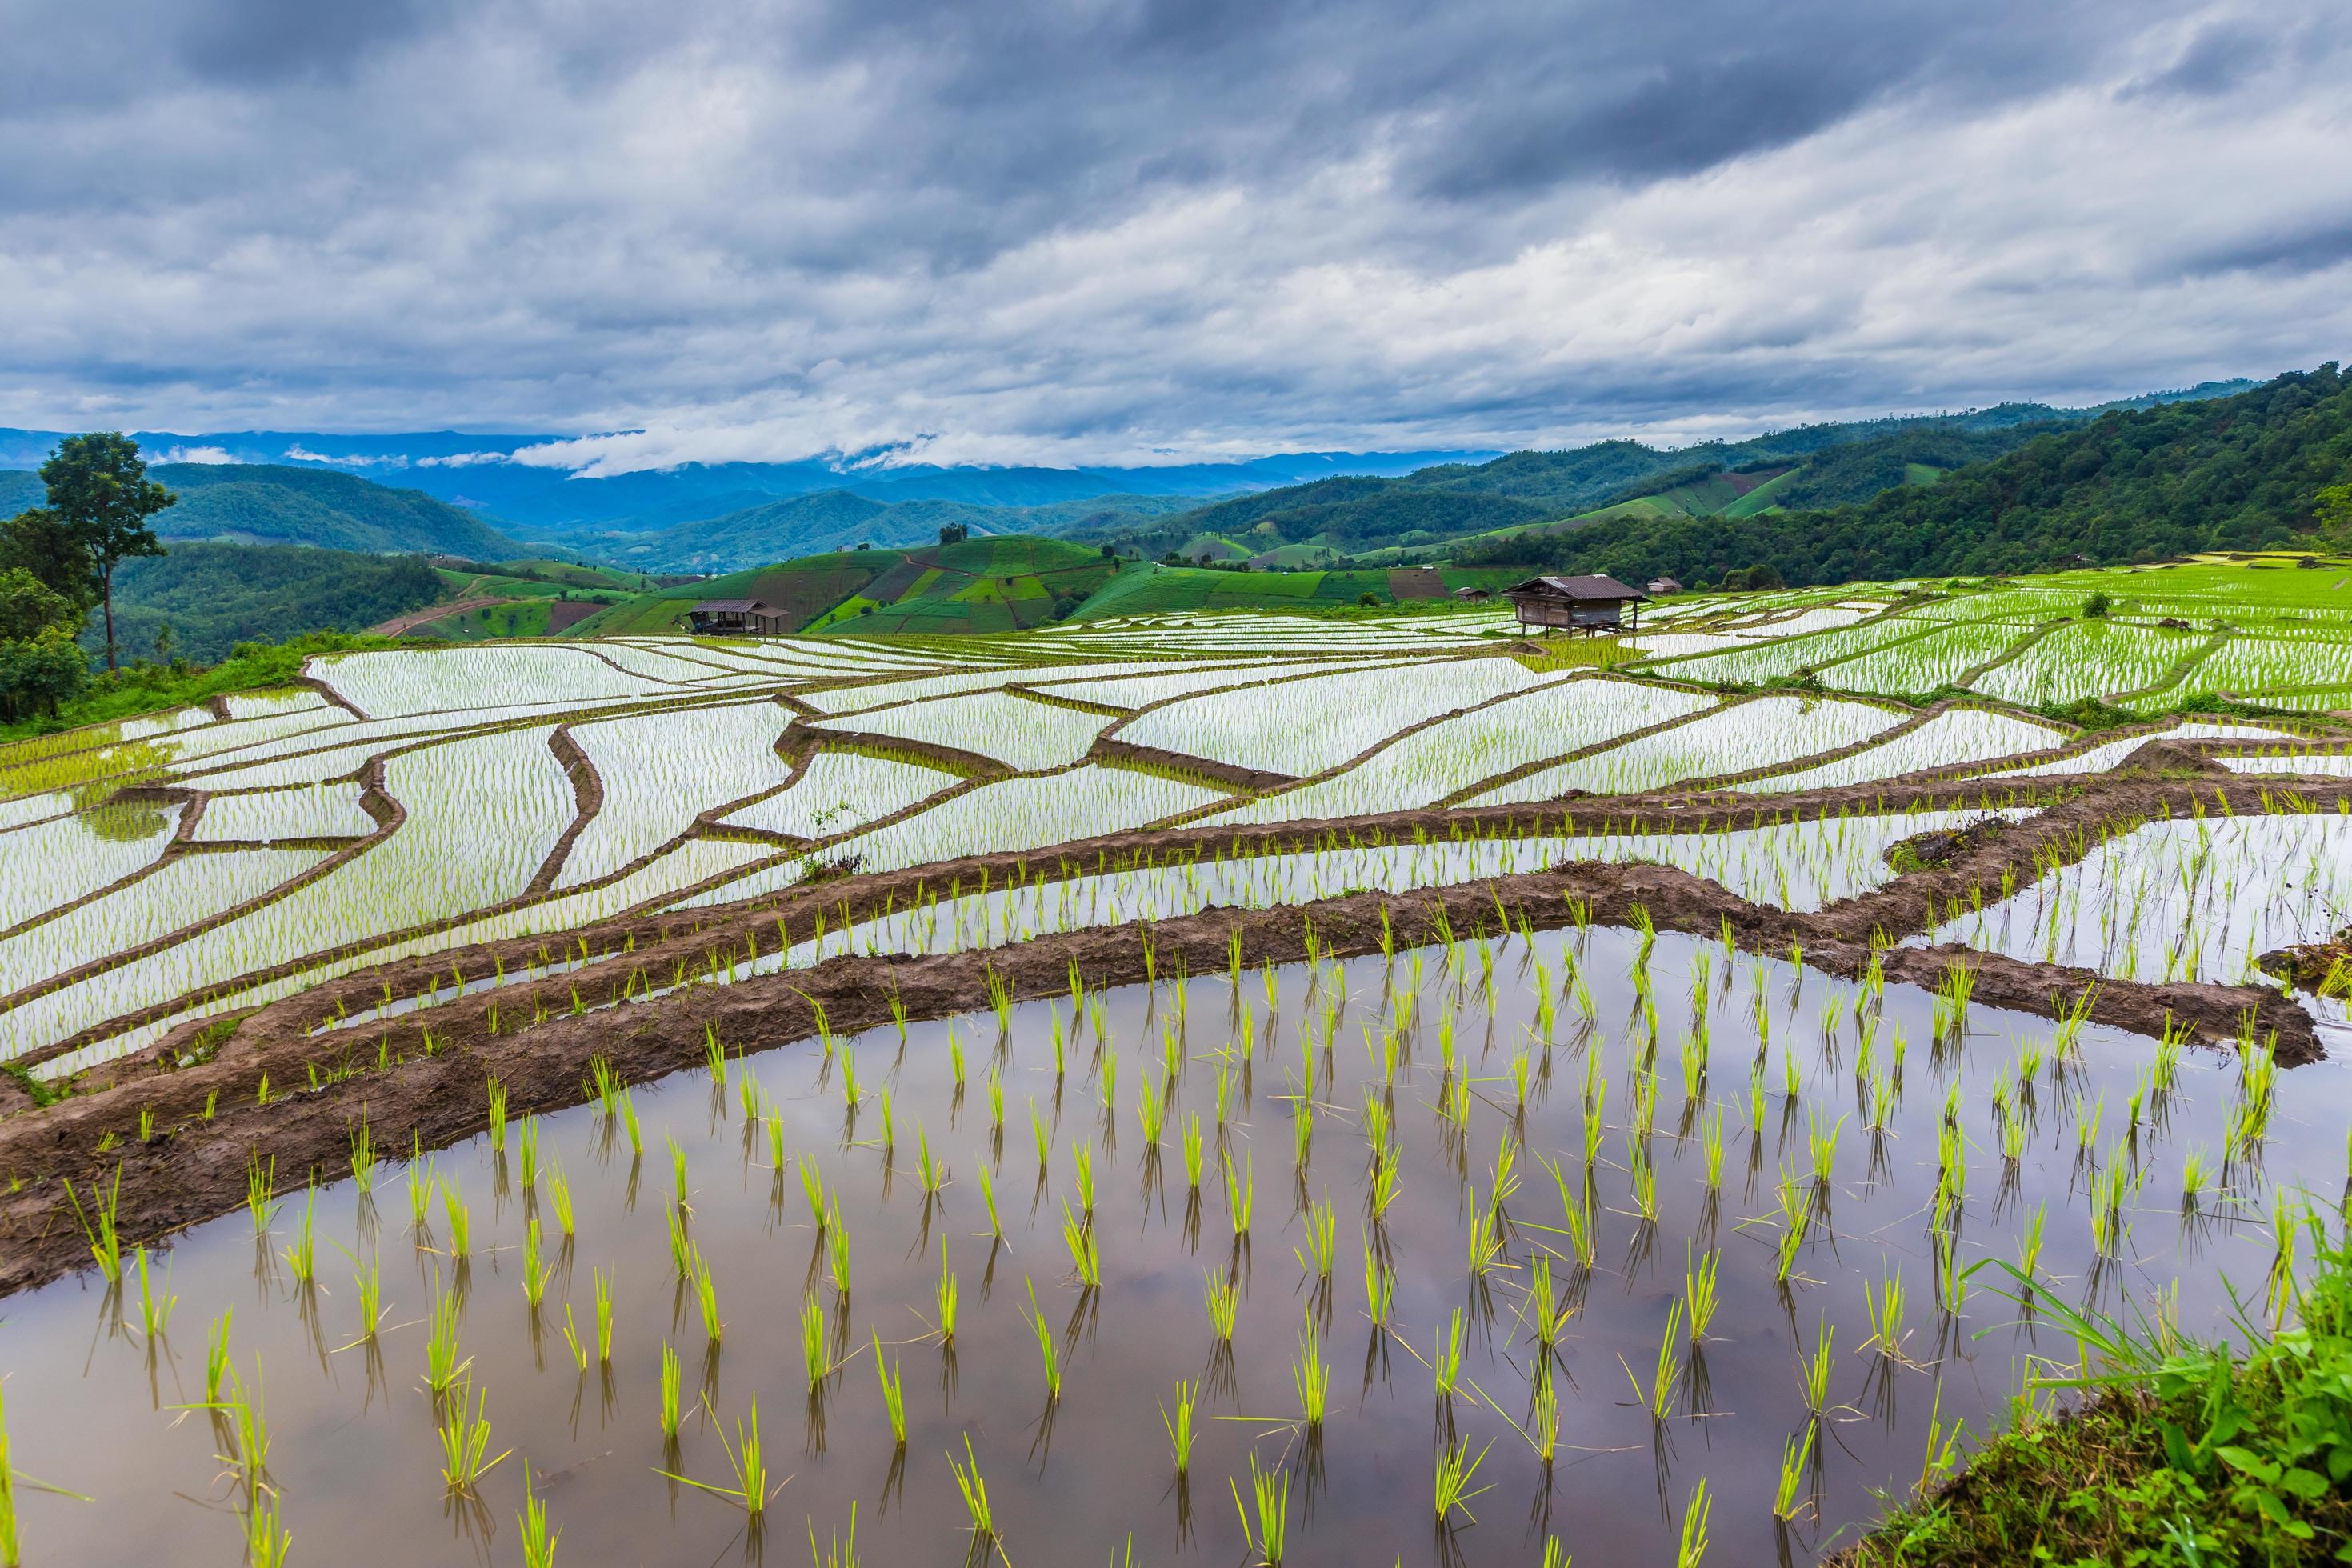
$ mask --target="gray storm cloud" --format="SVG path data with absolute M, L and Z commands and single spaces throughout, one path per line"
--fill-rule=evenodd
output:
M 671 462 L 872 451 L 924 462 L 1152 462 L 1299 448 L 1542 445 L 1629 430 L 1673 440 L 1810 417 L 2027 397 L 2082 399 L 2335 358 L 2348 335 L 2352 26 L 2336 5 L 1696 3 L 1674 6 L 1503 4 L 625 5 L 574 0 L 299 5 L 283 0 L 12 0 L 0 87 L 0 423 L 52 427 L 627 430 L 551 444 L 529 459 L 606 472 Z

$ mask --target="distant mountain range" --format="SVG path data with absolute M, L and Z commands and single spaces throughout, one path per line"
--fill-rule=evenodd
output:
M 2074 410 L 2025 402 L 1958 414 L 1808 426 L 1742 441 L 1668 449 L 1621 439 L 1559 452 L 1310 453 L 1225 463 L 1098 468 L 887 467 L 835 458 L 785 463 L 690 464 L 593 479 L 511 459 L 554 437 L 435 432 L 347 437 L 314 432 L 135 433 L 158 478 L 184 498 L 156 521 L 163 537 L 313 545 L 367 552 L 416 552 L 490 560 L 559 553 L 656 573 L 719 573 L 867 543 L 885 548 L 938 542 L 941 527 L 961 526 L 976 536 L 1026 534 L 1112 542 L 1137 552 L 1297 564 L 1349 556 L 1373 565 L 1453 552 L 1500 533 L 1580 527 L 1619 510 L 1733 517 L 1850 503 L 2012 450 L 2039 430 L 2080 426 L 2108 411 L 2231 395 L 2255 384 L 2235 380 Z M 57 432 L 0 429 L 0 517 L 42 499 L 34 468 L 61 438 Z

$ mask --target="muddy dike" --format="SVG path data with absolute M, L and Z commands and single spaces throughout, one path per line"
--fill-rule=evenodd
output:
M 121 1180 L 116 1226 L 127 1249 L 243 1206 L 251 1163 L 274 1164 L 279 1192 L 348 1173 L 352 1132 L 362 1124 L 385 1152 L 443 1149 L 487 1127 L 488 1079 L 505 1085 L 509 1115 L 556 1110 L 588 1100 L 593 1060 L 635 1083 L 703 1063 L 711 1033 L 731 1054 L 785 1044 L 833 1032 L 945 1017 L 987 1005 L 992 982 L 1016 1000 L 1066 994 L 1073 963 L 1089 988 L 1226 970 L 1236 935 L 1244 966 L 1379 952 L 1386 933 L 1400 947 L 1579 923 L 1627 927 L 1642 910 L 1657 929 L 1717 938 L 1852 979 L 1865 973 L 1875 952 L 1887 979 L 1933 988 L 1955 964 L 1976 970 L 1975 1003 L 2050 1016 L 2089 997 L 2087 1017 L 2152 1037 L 2168 1025 L 2213 1045 L 2233 1040 L 2250 1017 L 2286 1067 L 2319 1058 L 2308 1016 L 2277 993 L 2253 986 L 2127 982 L 1952 947 L 1891 947 L 1929 928 L 1951 903 L 2013 874 L 2020 888 L 2097 845 L 2105 826 L 2205 809 L 2263 812 L 2262 784 L 2138 777 L 1993 794 L 1936 784 L 1830 790 L 1758 804 L 1716 797 L 1618 797 L 1468 812 L 1432 811 L 1259 829 L 1132 833 L 1049 850 L 827 882 L 752 903 L 608 922 L 559 938 L 523 940 L 370 969 L 244 1015 L 223 1038 L 215 1024 L 184 1026 L 152 1053 L 89 1069 L 67 1099 L 37 1107 L 20 1089 L 0 1125 L 0 1169 L 15 1184 L 0 1200 L 0 1296 L 89 1264 L 89 1247 L 65 1190 Z M 1216 910 L 1180 919 L 1052 935 L 999 949 L 922 957 L 843 956 L 813 967 L 600 1006 L 631 971 L 655 987 L 777 949 L 780 931 L 806 937 L 818 913 L 854 921 L 982 874 L 1088 875 L 1117 854 L 1290 853 L 1334 835 L 1403 838 L 1573 824 L 1580 831 L 1692 831 L 1766 824 L 1847 805 L 1969 807 L 2039 803 L 2040 815 L 1938 844 L 1883 888 L 1812 914 L 1790 914 L 1738 899 L 1716 883 L 1657 864 L 1582 864 L 1403 894 L 1363 892 L 1265 911 Z M 460 975 L 478 976 L 582 945 L 613 961 L 320 1034 L 321 1021 Z M 2296 793 L 2326 811 L 2352 797 L 2350 782 Z M 209 1026 L 217 1042 L 186 1060 Z M 589 1010 L 572 1012 L 575 977 Z

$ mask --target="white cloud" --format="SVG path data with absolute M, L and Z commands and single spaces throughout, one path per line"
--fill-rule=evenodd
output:
M 205 446 L 192 447 L 175 446 L 159 454 L 153 460 L 158 463 L 173 463 L 205 465 L 226 465 L 237 460 L 227 451 L 217 446 Z

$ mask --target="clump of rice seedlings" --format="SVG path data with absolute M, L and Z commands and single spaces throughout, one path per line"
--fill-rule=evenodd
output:
M 1901 1347 L 1906 1336 L 1904 1319 L 1906 1299 L 1899 1270 L 1874 1289 L 1865 1287 L 1864 1300 L 1871 1334 L 1863 1348 L 1866 1350 L 1874 1346 L 1881 1356 L 1890 1360 L 1902 1360 Z
M 1160 1091 L 1147 1083 L 1139 1091 L 1137 1105 L 1137 1115 L 1139 1131 L 1147 1149 L 1156 1147 L 1159 1143 L 1163 1110 Z
M 936 1198 L 940 1195 L 946 1178 L 945 1169 L 933 1157 L 929 1148 L 927 1131 L 919 1125 L 919 1175 L 922 1190 L 927 1196 Z
M 852 1116 L 856 1113 L 861 1100 L 854 1052 L 845 1048 L 837 1054 L 841 1071 L 841 1082 L 845 1109 Z
M 1034 1142 L 1038 1153 L 1038 1166 L 1041 1176 L 1050 1168 L 1051 1133 L 1046 1122 L 1033 1099 L 1029 1104 Z
M 1820 1322 L 1815 1348 L 1811 1358 L 1800 1364 L 1800 1375 L 1808 1410 L 1817 1416 L 1823 1413 L 1833 1348 L 1834 1331 L 1823 1315 Z
M 595 1334 L 599 1363 L 608 1366 L 611 1363 L 614 1315 L 611 1279 L 604 1269 L 599 1268 L 593 1272 L 593 1282 L 595 1319 Z
M 1685 1300 L 1691 1343 L 1696 1345 L 1704 1339 L 1720 1301 L 1718 1284 L 1719 1253 L 1711 1249 L 1707 1257 L 1693 1265 L 1688 1255 L 1689 1248 L 1686 1243 Z
M 1223 1266 L 1208 1270 L 1205 1286 L 1205 1305 L 1214 1337 L 1220 1344 L 1231 1345 L 1238 1312 L 1239 1296 L 1238 1281 Z
M 1202 1127 L 1200 1116 L 1196 1113 L 1192 1116 L 1184 1132 L 1181 1146 L 1188 1193 L 1197 1196 L 1200 1186 L 1203 1152 Z
M 571 1193 L 560 1165 L 551 1161 L 546 1171 L 545 1193 L 562 1235 L 569 1238 L 574 1235 L 574 1218 Z
M 858 1504 L 854 1499 L 850 1510 L 848 1536 L 845 1541 L 836 1532 L 830 1537 L 828 1549 L 821 1555 L 814 1537 L 813 1521 L 809 1526 L 814 1568 L 859 1568 L 860 1563 L 856 1546 L 856 1520 Z
M 1447 1333 L 1433 1343 L 1431 1362 L 1434 1395 L 1441 1400 L 1450 1400 L 1459 1384 L 1464 1356 L 1464 1322 L 1462 1310 L 1458 1308 L 1453 1310 Z
M 1540 1568 L 1571 1568 L 1570 1556 L 1562 1542 L 1557 1536 L 1548 1537 Z
M 1072 1153 L 1076 1186 L 1080 1201 L 1081 1212 L 1090 1217 L 1095 1211 L 1096 1187 L 1090 1142 L 1082 1142 L 1073 1147 Z
M 943 1345 L 952 1345 L 955 1339 L 959 1300 L 957 1277 L 948 1266 L 946 1244 L 942 1237 L 941 1247 L 941 1274 L 935 1289 L 939 1333 Z
M 517 1518 L 518 1533 L 526 1568 L 552 1568 L 555 1552 L 562 1534 L 560 1530 L 551 1530 L 545 1504 L 536 1496 L 531 1481 L 528 1463 L 524 1467 L 526 1491 L 524 1510 Z
M 487 1080 L 488 1129 L 493 1151 L 502 1155 L 506 1151 L 507 1109 L 508 1097 L 505 1087 L 493 1074 Z
M 281 1499 L 273 1493 L 265 1500 L 257 1496 L 251 1501 L 247 1517 L 247 1554 L 249 1568 L 282 1568 L 290 1551 L 291 1532 L 281 1529 Z M 0 1562 L 13 1565 L 17 1560 L 12 1552 L 0 1556 Z M 8 1530 L 13 1536 L 13 1520 Z
M 829 1278 L 837 1296 L 845 1300 L 850 1295 L 850 1261 L 849 1238 L 836 1205 L 828 1217 L 824 1237 L 827 1249 Z
M 2184 1214 L 2194 1213 L 2199 1208 L 2201 1195 L 2211 1177 L 2207 1168 L 2207 1156 L 2201 1146 L 2189 1150 L 2183 1159 L 2181 1207 Z
M 1376 1329 L 1387 1329 L 1393 1316 L 1396 1280 L 1395 1270 L 1375 1256 L 1366 1237 L 1363 1243 L 1364 1279 L 1368 1315 Z
M 374 1142 L 366 1120 L 364 1116 L 349 1131 L 350 1165 L 355 1189 L 363 1196 L 373 1194 L 378 1160 Z
M 205 1372 L 205 1404 L 215 1405 L 221 1405 L 224 1384 L 228 1374 L 230 1363 L 228 1340 L 233 1312 L 226 1309 L 215 1324 L 213 1333 L 207 1343 Z M 0 1483 L 5 1483 L 5 1463 L 0 1463 Z
M 442 1453 L 442 1468 L 447 1490 L 461 1495 L 472 1495 L 481 1477 L 511 1453 L 510 1448 L 493 1458 L 488 1456 L 492 1435 L 486 1413 L 487 1391 L 478 1391 L 469 1418 L 466 1395 L 467 1389 L 461 1384 L 455 1398 L 448 1400 L 437 1429 Z
M 1188 1473 L 1190 1454 L 1195 1438 L 1193 1414 L 1196 1384 L 1180 1379 L 1175 1387 L 1176 1410 L 1172 1418 L 1164 1404 L 1160 1406 L 1164 1427 L 1170 1439 L 1175 1468 L 1179 1477 Z
M 117 1225 L 122 1167 L 118 1163 L 111 1187 L 103 1188 L 92 1178 L 89 1209 L 85 1210 L 68 1178 L 63 1184 L 96 1265 L 110 1286 L 119 1286 L 121 1279 L 121 1245 Z
M 1647 1389 L 1620 1357 L 1641 1404 L 1658 1420 L 1671 1415 L 1675 1393 L 1682 1377 L 1680 1349 L 1683 1341 L 1684 1302 L 1678 1298 L 1670 1303 L 1665 1329 L 1655 1357 L 1652 1380 Z
M 470 1253 L 470 1214 L 462 1194 L 455 1182 L 446 1178 L 440 1183 L 446 1221 L 449 1233 L 449 1252 L 451 1257 L 463 1258 Z
M 643 1151 L 642 1130 L 634 1104 L 633 1092 L 624 1089 L 620 1094 L 618 1101 L 624 1125 L 634 1157 L 641 1157 Z
M 804 1298 L 801 1314 L 802 1346 L 803 1352 L 803 1366 L 811 1394 L 814 1394 L 833 1370 L 827 1352 L 825 1342 L 826 1325 L 824 1311 L 813 1295 Z
M 978 1181 L 991 1227 L 989 1234 L 992 1238 L 1002 1240 L 1003 1229 L 992 1181 L 987 1163 L 983 1160 L 976 1163 Z
M 1491 1485 L 1470 1489 L 1470 1483 L 1491 1446 L 1492 1441 L 1465 1465 L 1466 1443 L 1466 1439 L 1441 1447 L 1434 1461 L 1433 1498 L 1436 1523 L 1444 1529 L 1452 1514 L 1458 1510 L 1475 1523 L 1466 1506 L 1467 1501 L 1491 1489 Z
M 257 1237 L 266 1236 L 274 1215 L 274 1155 L 265 1165 L 257 1151 L 248 1154 L 247 1168 L 247 1202 Z
M 1724 1149 L 1725 1116 L 1719 1110 L 1706 1130 L 1704 1154 L 1706 1189 L 1710 1192 L 1720 1191 Z
M 1081 1224 L 1065 1203 L 1063 1234 L 1073 1260 L 1073 1267 L 1083 1285 L 1090 1289 L 1101 1284 L 1101 1268 L 1098 1244 L 1090 1224 Z
M 316 1187 L 314 1184 L 307 1188 L 304 1218 L 295 1244 L 283 1254 L 297 1287 L 306 1289 L 315 1284 L 316 1264 L 315 1216 Z
M 438 1398 L 458 1384 L 471 1365 L 471 1358 L 458 1358 L 458 1305 L 452 1293 L 438 1293 L 428 1311 L 428 1335 L 425 1351 L 425 1384 L 429 1393 Z
M 698 1302 L 705 1328 L 707 1340 L 714 1346 L 723 1340 L 724 1324 L 719 1315 L 716 1296 L 715 1279 L 712 1269 L 697 1256 L 695 1262 L 694 1279 Z
M 2042 1247 L 2044 1224 L 2047 1213 L 2046 1205 L 2037 1207 L 2023 1227 L 2021 1237 L 2018 1271 L 2030 1281 L 2034 1274 Z
M 987 1549 L 996 1539 L 992 1510 L 968 1434 L 964 1440 L 968 1458 L 962 1465 L 955 1461 L 950 1450 L 948 1456 L 961 1494 L 966 1507 L 974 1538 L 974 1549 L 984 1558 Z
M 736 1424 L 736 1443 L 730 1449 L 722 1430 L 719 1439 L 736 1482 L 732 1488 L 697 1481 L 688 1477 L 663 1470 L 664 1478 L 677 1480 L 716 1496 L 734 1500 L 755 1521 L 761 1517 L 772 1493 L 767 1485 L 764 1452 L 759 1429 L 757 1398 L 754 1394 L 750 1404 L 748 1419 L 739 1418 Z
M 1702 1478 L 1696 1484 L 1685 1514 L 1677 1549 L 1676 1568 L 1699 1568 L 1708 1543 L 1707 1522 L 1711 1504 L 1706 1481 Z
M 884 1363 L 882 1345 L 877 1332 L 872 1336 L 875 1362 L 887 1416 L 897 1446 L 902 1448 L 908 1439 L 903 1391 L 903 1371 Z
M 1027 1320 L 1039 1346 L 1049 1405 L 1058 1402 L 1062 1382 L 1055 1335 L 1051 1326 L 1038 1307 L 1033 1279 L 1028 1282 L 1031 1312 Z
M 828 1224 L 828 1201 L 821 1169 L 813 1154 L 803 1154 L 800 1170 L 803 1191 L 810 1207 L 813 1226 L 821 1235 Z
M 151 1286 L 147 1249 L 142 1247 L 135 1252 L 135 1265 L 140 1289 L 142 1328 L 146 1339 L 152 1342 L 163 1335 L 168 1328 L 169 1318 L 178 1300 L 175 1295 L 156 1296 Z
M 1807 1422 L 1800 1437 L 1784 1441 L 1772 1510 L 1774 1518 L 1783 1521 L 1793 1521 L 1801 1510 L 1799 1494 L 1803 1483 L 1803 1473 L 1810 1459 L 1814 1436 L 1814 1424 Z
M 1253 1484 L 1252 1506 L 1245 1508 L 1236 1484 L 1231 1483 L 1247 1548 L 1258 1559 L 1258 1568 L 1280 1568 L 1286 1546 L 1289 1479 L 1286 1471 L 1279 1467 L 1270 1474 L 1263 1470 L 1255 1453 L 1250 1456 Z
M 990 1122 L 992 1134 L 1001 1139 L 1004 1122 L 1004 1100 L 1001 1075 L 992 1069 L 988 1081 L 988 1091 L 990 1106 Z
M 1254 1155 L 1246 1156 L 1242 1171 L 1237 1173 L 1229 1149 L 1223 1156 L 1227 1203 L 1234 1234 L 1242 1237 L 1250 1233 L 1254 1208 Z
M 1294 1254 L 1304 1269 L 1313 1273 L 1319 1280 L 1329 1280 L 1334 1271 L 1336 1258 L 1336 1213 L 1328 1202 L 1319 1201 L 1310 1204 L 1306 1217 L 1306 1245 L 1303 1249 L 1294 1248 Z
M 665 1342 L 658 1370 L 658 1418 L 661 1433 L 667 1442 L 675 1443 L 679 1431 L 681 1375 L 679 1362 L 673 1348 Z

